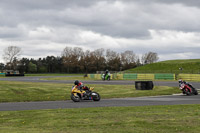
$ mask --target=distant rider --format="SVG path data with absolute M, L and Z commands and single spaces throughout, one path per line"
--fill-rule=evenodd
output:
M 106 69 L 104 76 L 104 80 L 106 76 L 106 75 L 110 74 L 109 73 L 108 69 L 107 71 Z

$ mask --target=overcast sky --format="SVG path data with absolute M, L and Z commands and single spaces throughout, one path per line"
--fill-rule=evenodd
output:
M 81 47 L 85 50 L 94 50 L 99 48 L 110 49 L 119 53 L 128 50 L 132 50 L 136 55 L 141 55 L 150 51 L 158 53 L 160 61 L 164 60 L 179 59 L 191 59 L 200 58 L 200 1 L 196 0 L 0 0 L 0 62 L 3 62 L 3 50 L 9 46 L 17 46 L 22 48 L 22 52 L 21 57 L 34 58 L 45 57 L 49 55 L 60 56 L 62 51 L 66 46 L 73 47 Z

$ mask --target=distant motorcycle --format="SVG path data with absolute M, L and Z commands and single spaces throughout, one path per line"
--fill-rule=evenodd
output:
M 102 80 L 108 80 L 109 81 L 111 77 L 109 72 L 108 74 L 104 75 L 106 74 L 102 74 Z
M 83 89 L 81 90 L 76 87 L 78 86 L 73 86 L 71 92 L 71 100 L 73 100 L 75 102 L 80 102 L 82 100 L 87 100 L 100 101 L 101 98 L 100 97 L 99 93 L 95 92 L 93 92 L 94 87 L 93 89 L 93 87 L 89 87 L 89 89 L 87 86 L 87 90 L 83 90 Z
M 197 89 L 193 87 L 190 83 L 183 81 L 179 81 L 179 87 L 181 91 L 182 89 L 183 94 L 190 95 L 198 95 L 198 93 Z

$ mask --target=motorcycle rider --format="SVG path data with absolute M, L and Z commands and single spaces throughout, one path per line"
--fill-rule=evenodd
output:
M 86 92 L 82 95 L 87 95 L 89 91 L 89 89 L 86 85 L 85 87 L 84 84 L 78 80 L 75 80 L 74 82 L 74 86 L 75 84 L 76 86 L 80 91 L 84 90 Z
M 106 76 L 106 75 L 110 74 L 109 73 L 108 69 L 107 71 L 106 69 L 104 76 L 104 81 Z
M 75 80 L 74 82 L 74 86 L 75 84 L 79 90 L 82 90 L 84 86 L 84 84 L 83 83 L 78 81 L 79 80 Z
M 179 81 L 179 88 L 182 90 L 184 88 L 188 89 L 191 93 L 192 92 L 191 88 L 187 85 L 187 82 L 180 79 L 179 79 L 178 83 Z
M 180 78 L 178 81 L 179 85 L 180 88 L 182 83 L 183 85 L 183 82 Z

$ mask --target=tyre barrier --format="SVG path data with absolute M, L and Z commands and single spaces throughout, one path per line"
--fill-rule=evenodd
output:
M 5 76 L 24 76 L 24 74 L 5 74 Z
M 152 90 L 154 86 L 153 82 L 151 81 L 135 81 L 135 86 L 136 90 Z

